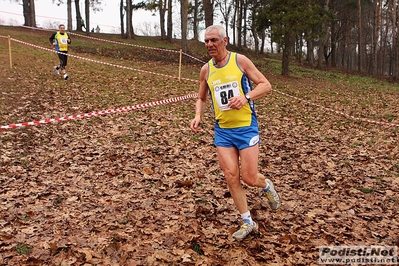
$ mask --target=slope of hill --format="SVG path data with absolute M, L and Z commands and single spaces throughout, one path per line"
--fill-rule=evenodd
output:
M 260 226 L 259 231 L 240 243 L 231 240 L 231 233 L 239 227 L 239 215 L 234 207 L 218 164 L 213 143 L 212 110 L 208 107 L 200 134 L 195 134 L 187 127 L 194 114 L 195 99 L 187 98 L 175 102 L 140 105 L 197 93 L 200 62 L 184 58 L 179 82 L 179 53 L 160 50 L 127 46 L 74 36 L 68 66 L 69 80 L 63 80 L 52 71 L 58 57 L 53 52 L 26 44 L 52 49 L 48 42 L 49 32 L 10 27 L 0 27 L 0 36 L 9 36 L 22 42 L 11 41 L 12 69 L 9 65 L 9 50 L 7 38 L 0 37 L 0 126 L 134 106 L 132 110 L 51 123 L 0 130 L 0 265 L 318 265 L 320 246 L 359 246 L 364 245 L 399 246 L 398 230 L 399 160 L 399 85 L 369 78 L 308 69 L 293 65 L 293 77 L 279 76 L 279 61 L 264 57 L 252 58 L 273 84 L 274 93 L 256 102 L 261 132 L 261 149 L 259 170 L 274 181 L 283 201 L 281 209 L 274 213 L 256 189 L 247 188 L 250 207 Z M 178 43 L 171 45 L 153 38 L 138 38 L 129 42 L 110 35 L 94 34 L 94 37 L 139 45 L 178 50 Z M 191 48 L 197 59 L 206 60 L 207 55 L 198 48 Z

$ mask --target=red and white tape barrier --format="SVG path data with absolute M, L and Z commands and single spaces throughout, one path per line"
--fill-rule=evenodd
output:
M 103 62 L 98 60 L 90 59 L 72 54 L 68 53 L 68 57 L 71 57 L 80 59 L 96 63 L 115 67 L 125 69 L 132 70 L 138 72 L 150 74 L 167 77 L 168 78 L 179 79 L 178 77 L 170 75 L 153 72 L 144 70 L 137 69 L 125 66 L 123 66 L 106 62 Z M 61 54 L 66 54 L 64 53 L 55 51 L 54 49 L 51 49 L 43 47 L 33 44 L 22 41 L 14 38 L 10 38 L 11 40 L 19 43 L 37 48 L 48 51 Z M 180 78 L 181 80 L 198 82 L 198 80 L 196 80 L 185 78 Z M 6 37 L 1 35 L 0 35 L 0 37 Z
M 104 39 L 99 38 L 80 34 L 72 32 L 68 32 L 68 34 L 94 40 L 99 41 L 106 42 L 114 44 L 122 45 L 140 48 L 147 49 L 155 50 L 163 52 L 181 53 L 180 52 L 180 51 L 169 49 L 153 47 L 138 45 L 133 44 L 129 43 L 120 42 Z M 192 59 L 200 62 L 201 63 L 205 63 L 204 61 L 184 52 L 182 52 L 182 54 Z M 46 31 L 53 31 L 55 30 L 44 29 L 27 26 L 21 26 L 21 27 L 30 29 Z
M 115 44 L 128 46 L 141 48 L 146 49 L 156 50 L 158 51 L 167 52 L 180 53 L 180 51 L 169 49 L 153 47 L 144 46 L 140 45 L 137 45 L 129 43 L 120 42 L 109 40 L 84 35 L 71 32 L 72 35 L 78 36 L 84 38 L 111 43 Z M 187 53 L 183 52 L 182 53 L 182 54 L 193 59 L 202 63 L 206 63 L 205 62 Z
M 307 103 L 311 105 L 319 108 L 345 117 L 353 120 L 382 125 L 394 127 L 399 127 L 399 124 L 391 123 L 387 122 L 377 121 L 365 118 L 361 118 L 350 115 L 343 112 L 339 111 L 329 108 L 323 106 L 303 99 L 298 97 L 293 96 L 282 92 L 275 89 L 273 89 L 276 93 Z M 132 68 L 118 65 L 99 61 L 97 60 L 89 59 L 82 57 L 70 54 L 67 56 L 75 57 L 84 60 L 116 67 L 133 70 L 135 71 L 163 76 L 176 79 L 179 78 L 174 76 L 163 74 L 142 70 Z M 45 48 L 43 47 L 28 43 L 12 38 L 11 40 L 34 47 L 52 52 L 57 52 L 52 49 Z M 192 79 L 184 78 L 180 78 L 183 80 L 196 82 L 200 81 Z M 0 35 L 0 37 L 8 38 L 9 37 Z M 202 62 L 202 60 L 196 59 Z
M 345 113 L 341 111 L 339 111 L 326 107 L 323 106 L 298 97 L 293 96 L 286 93 L 281 92 L 276 90 L 273 90 L 280 94 L 285 96 L 291 98 L 301 101 L 324 110 L 335 113 L 336 114 L 341 115 L 345 117 L 353 120 L 371 123 L 381 125 L 396 127 L 399 127 L 399 124 L 392 123 L 379 121 L 375 121 L 370 119 L 356 117 Z
M 189 95 L 172 98 L 158 101 L 131 106 L 119 108 L 92 112 L 83 114 L 67 116 L 58 118 L 48 119 L 36 121 L 20 123 L 16 124 L 12 124 L 5 126 L 1 126 L 0 129 L 1 130 L 19 128 L 29 126 L 56 122 L 72 120 L 84 118 L 88 118 L 103 115 L 124 112 L 148 107 L 152 107 L 154 106 L 167 104 L 176 102 L 192 98 L 196 98 L 198 94 L 189 94 Z

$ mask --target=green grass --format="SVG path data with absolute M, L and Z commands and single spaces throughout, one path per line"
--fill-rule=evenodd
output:
M 373 188 L 365 187 L 357 187 L 358 190 L 366 194 L 369 194 L 374 192 L 375 190 Z
M 29 253 L 31 249 L 31 247 L 25 243 L 20 243 L 15 246 L 15 248 L 16 250 L 19 255 L 25 255 Z

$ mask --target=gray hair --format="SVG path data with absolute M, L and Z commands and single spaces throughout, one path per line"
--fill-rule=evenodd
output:
M 208 26 L 205 30 L 205 34 L 206 34 L 213 30 L 217 30 L 219 34 L 219 35 L 222 39 L 226 37 L 226 31 L 224 27 L 220 25 L 210 25 L 212 26 Z

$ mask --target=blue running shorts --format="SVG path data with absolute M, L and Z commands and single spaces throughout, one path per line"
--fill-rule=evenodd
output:
M 254 125 L 252 126 L 236 128 L 221 128 L 216 124 L 214 131 L 214 144 L 217 148 L 219 146 L 228 148 L 235 147 L 239 150 L 254 146 L 260 142 L 259 135 L 258 127 Z

